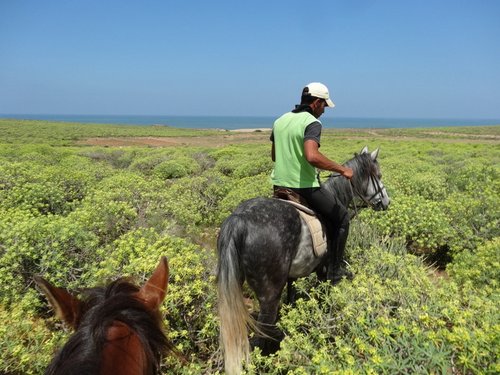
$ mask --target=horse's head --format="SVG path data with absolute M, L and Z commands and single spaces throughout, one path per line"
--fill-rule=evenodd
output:
M 84 307 L 85 303 L 76 296 L 63 288 L 56 287 L 52 285 L 42 277 L 37 276 L 33 277 L 37 285 L 46 297 L 57 315 L 57 317 L 74 329 L 77 329 L 84 313 L 89 307 Z M 169 269 L 166 257 L 162 257 L 157 267 L 150 278 L 133 296 L 143 304 L 148 310 L 153 311 L 157 310 L 163 301 L 167 292 Z
M 382 181 L 382 176 L 379 165 L 377 160 L 379 152 L 378 148 L 374 151 L 370 153 L 366 145 L 361 151 L 361 153 L 354 159 L 358 164 L 360 171 L 353 182 L 356 186 L 356 191 L 359 196 L 364 202 L 375 210 L 386 210 L 390 203 L 390 199 Z
M 65 369 L 77 368 L 85 364 L 90 372 L 98 372 L 102 374 L 119 373 L 123 374 L 152 373 L 152 369 L 159 369 L 161 355 L 173 348 L 163 332 L 159 308 L 167 292 L 169 271 L 167 259 L 162 257 L 157 267 L 147 282 L 140 288 L 123 279 L 117 280 L 104 287 L 86 289 L 82 299 L 63 288 L 55 287 L 41 277 L 35 277 L 35 281 L 40 289 L 45 295 L 59 318 L 69 325 L 76 331 L 52 362 L 46 373 L 56 374 Z M 75 348 L 87 347 L 85 351 Z

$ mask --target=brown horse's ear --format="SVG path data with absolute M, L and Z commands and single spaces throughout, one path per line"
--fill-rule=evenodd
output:
M 34 279 L 36 283 L 48 300 L 50 304 L 55 311 L 57 317 L 74 329 L 76 329 L 80 319 L 81 305 L 81 301 L 66 290 L 62 288 L 55 287 L 41 277 L 35 275 Z
M 167 259 L 164 255 L 160 260 L 158 265 L 150 278 L 141 288 L 137 295 L 138 298 L 144 301 L 147 307 L 151 310 L 156 310 L 160 306 L 164 299 L 166 295 L 168 283 L 169 273 L 169 268 Z

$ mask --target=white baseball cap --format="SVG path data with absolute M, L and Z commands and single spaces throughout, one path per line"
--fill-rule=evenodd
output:
M 335 105 L 329 96 L 329 91 L 327 87 L 323 84 L 318 82 L 312 82 L 307 85 L 304 89 L 304 90 L 307 88 L 310 95 L 317 98 L 324 99 L 329 107 L 335 107 Z

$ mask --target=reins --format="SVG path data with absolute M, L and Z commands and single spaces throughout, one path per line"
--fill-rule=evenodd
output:
M 353 184 L 352 179 L 348 180 L 352 199 L 351 202 L 353 206 L 354 213 L 351 217 L 351 219 L 358 215 L 358 208 L 356 204 L 356 196 L 360 198 L 366 205 L 366 207 L 372 207 L 376 206 L 371 201 L 374 197 L 381 193 L 382 191 L 378 182 L 374 177 L 373 174 L 370 174 L 371 183 L 376 187 L 375 192 L 369 199 L 366 199 L 363 194 L 360 193 L 357 189 L 353 188 Z M 338 173 L 332 174 L 328 177 L 332 178 L 341 177 L 342 175 Z
M 358 212 L 354 197 L 354 193 L 353 189 L 352 182 L 353 181 L 349 180 L 349 186 L 351 193 L 352 199 L 352 203 L 354 207 L 354 213 L 351 217 L 350 219 L 352 219 L 359 214 L 358 213 Z

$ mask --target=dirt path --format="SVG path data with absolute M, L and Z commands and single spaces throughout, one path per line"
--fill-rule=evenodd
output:
M 76 144 L 109 147 L 136 146 L 153 147 L 171 147 L 188 146 L 211 147 L 220 147 L 233 144 L 269 143 L 270 130 L 260 130 L 258 131 L 243 131 L 204 136 L 154 137 L 102 137 L 90 138 L 78 141 Z M 357 140 L 361 139 L 372 140 L 377 138 L 389 141 L 436 141 L 448 143 L 477 143 L 500 144 L 500 136 L 496 135 L 481 135 L 457 133 L 423 132 L 422 136 L 418 137 L 406 135 L 397 136 L 380 133 L 375 130 L 368 131 L 369 135 L 352 133 L 346 135 L 345 132 L 338 135 L 338 139 L 350 139 Z
M 212 147 L 219 147 L 231 144 L 252 143 L 258 143 L 269 142 L 269 132 L 255 132 L 257 133 L 226 134 L 206 136 L 180 137 L 120 137 L 98 138 L 90 138 L 76 142 L 81 145 L 89 145 L 110 147 L 129 146 L 169 147 L 176 146 L 189 146 Z

